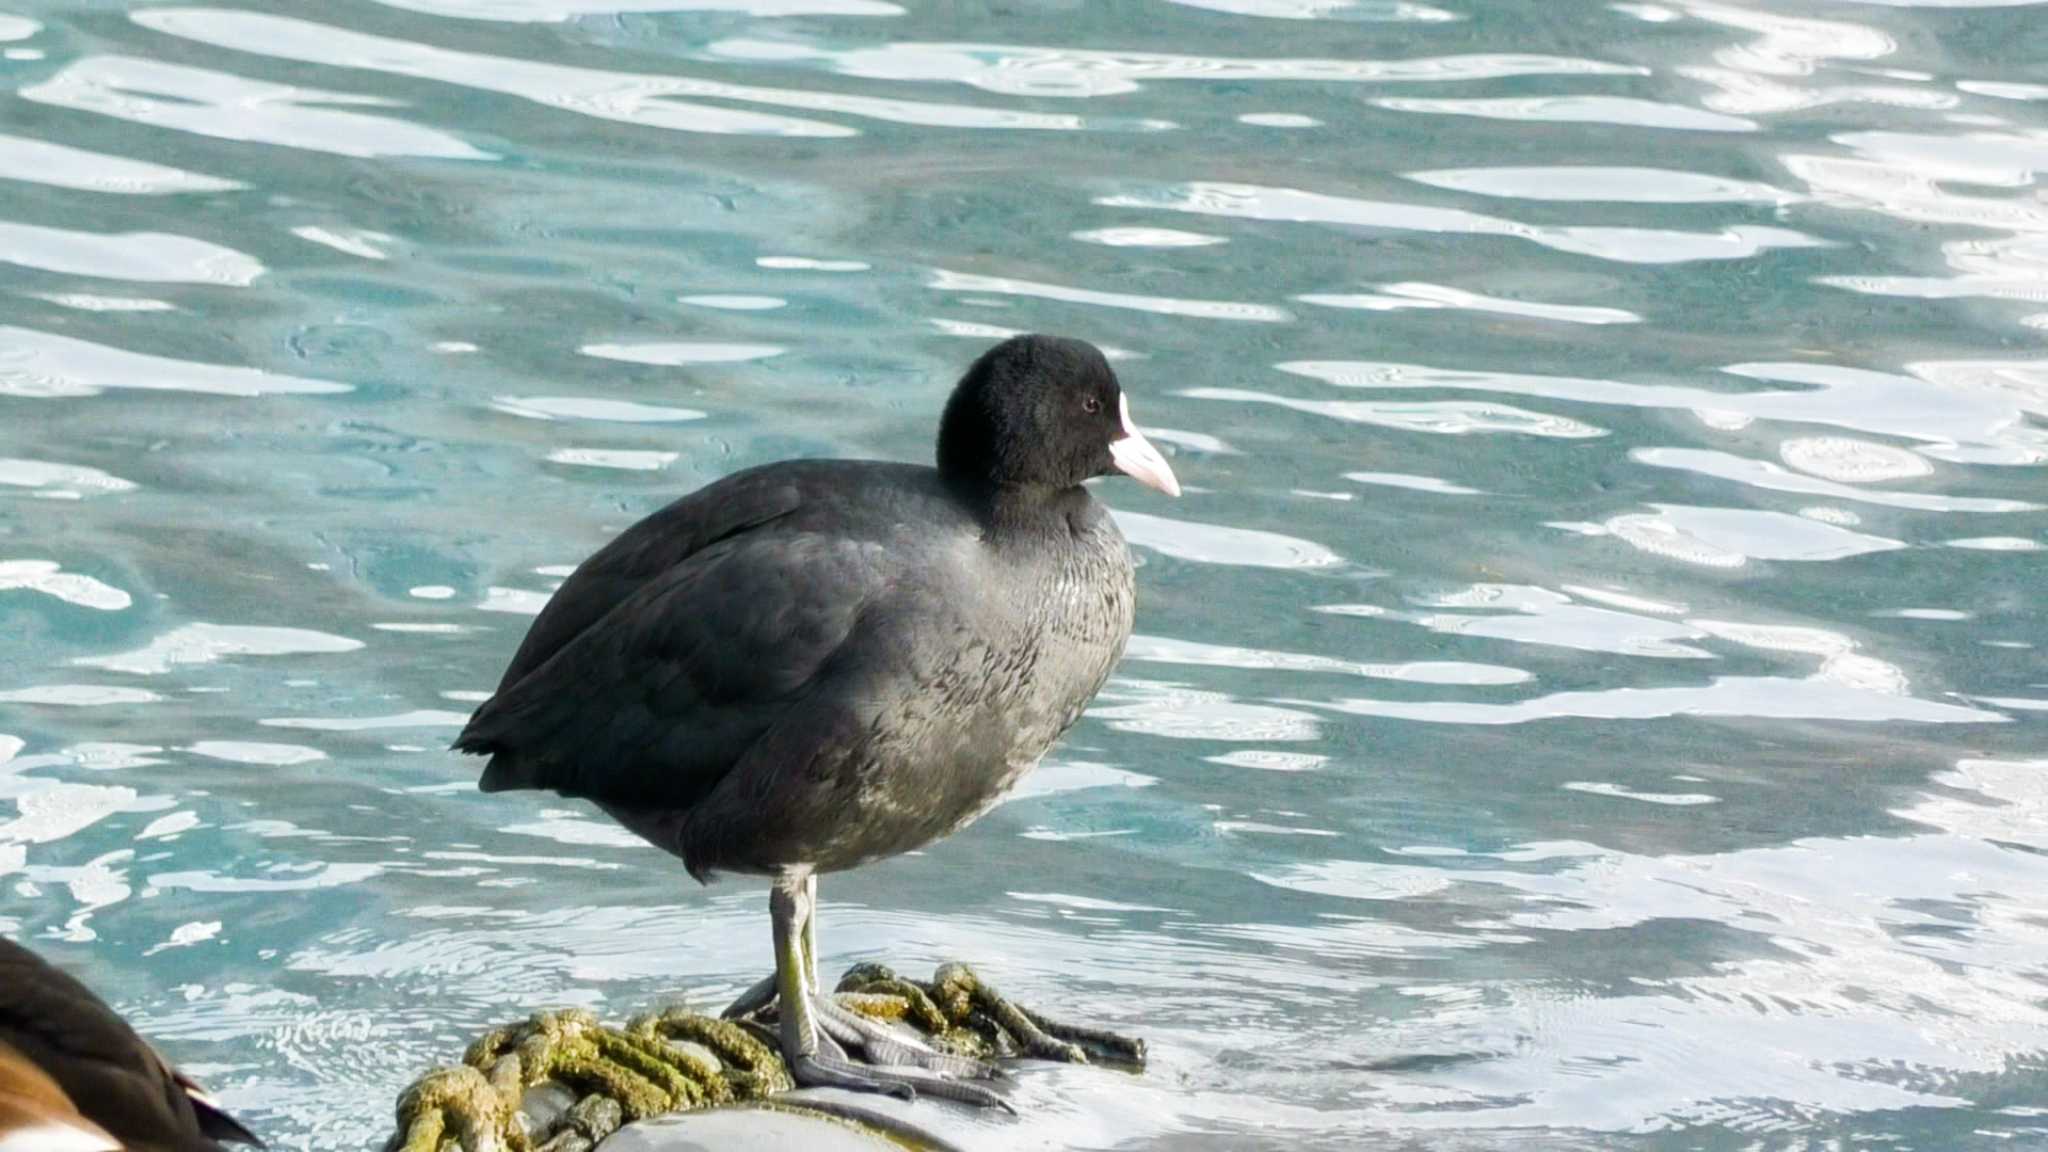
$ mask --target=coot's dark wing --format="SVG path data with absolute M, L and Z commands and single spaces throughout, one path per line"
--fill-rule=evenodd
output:
M 85 1116 L 129 1146 L 185 1152 L 217 1152 L 217 1139 L 257 1142 L 244 1128 L 189 1092 L 189 1081 L 176 1073 L 141 1037 L 84 985 L 22 947 L 0 939 L 0 1031 L 0 1046 L 14 1051 L 49 1075 Z
M 688 808 L 708 793 L 756 741 L 815 686 L 815 679 L 854 629 L 864 609 L 904 575 L 903 561 L 879 544 L 836 529 L 802 530 L 790 519 L 725 535 L 646 581 L 533 669 L 478 709 L 456 747 L 494 756 L 481 783 L 484 789 L 545 788 L 606 803 L 674 811 Z
M 786 515 L 802 504 L 798 471 L 786 466 L 770 465 L 736 473 L 687 495 L 638 522 L 579 565 L 538 616 L 500 681 L 499 691 L 512 687 L 646 584 L 694 554 L 723 539 Z

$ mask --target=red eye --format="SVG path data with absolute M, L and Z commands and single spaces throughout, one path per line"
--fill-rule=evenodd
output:
M 1100 411 L 1102 406 L 1100 399 L 1094 396 L 1088 396 L 1083 399 L 1082 406 L 1085 412 L 1092 414 Z

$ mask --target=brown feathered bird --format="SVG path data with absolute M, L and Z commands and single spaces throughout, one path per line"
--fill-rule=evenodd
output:
M 84 984 L 19 945 L 0 938 L 0 1152 L 219 1152 L 223 1141 L 261 1146 L 261 1140 L 210 1100 L 196 1083 L 172 1066 Z

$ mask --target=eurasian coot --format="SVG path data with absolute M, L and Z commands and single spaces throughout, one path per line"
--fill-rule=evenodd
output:
M 953 1079 L 988 1069 L 908 1043 L 819 994 L 812 927 L 816 875 L 916 849 L 961 828 L 991 807 L 1078 717 L 1110 673 L 1133 628 L 1134 570 L 1121 532 L 1082 482 L 1121 471 L 1172 496 L 1180 491 L 1169 465 L 1134 426 L 1117 378 L 1099 349 L 1079 341 L 1031 334 L 1002 341 L 979 358 L 956 386 L 940 420 L 935 466 L 805 459 L 758 466 L 713 482 L 640 521 L 581 564 L 536 619 L 494 694 L 473 716 L 454 747 L 488 757 L 482 790 L 545 789 L 593 801 L 634 832 L 677 856 L 700 882 L 722 870 L 770 876 L 776 974 L 758 995 L 777 998 L 781 1045 L 799 1084 L 909 1094 L 909 1085 L 984 1104 L 996 1098 Z M 840 1044 L 862 1048 L 866 1064 L 849 1063 Z
M 176 1070 L 86 986 L 21 946 L 0 938 L 0 1148 L 60 1152 L 219 1152 L 221 1142 L 261 1144 L 247 1129 L 216 1106 L 191 1079 Z

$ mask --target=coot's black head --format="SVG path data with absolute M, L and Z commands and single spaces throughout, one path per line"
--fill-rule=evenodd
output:
M 972 365 L 955 388 L 942 416 L 937 447 L 937 465 L 947 476 L 979 486 L 1063 490 L 1091 478 L 1121 472 L 1170 495 L 1179 496 L 1179 485 L 1166 461 L 1137 430 L 1115 373 L 1100 350 L 1085 341 L 1041 335 L 1020 335 L 993 346 Z

